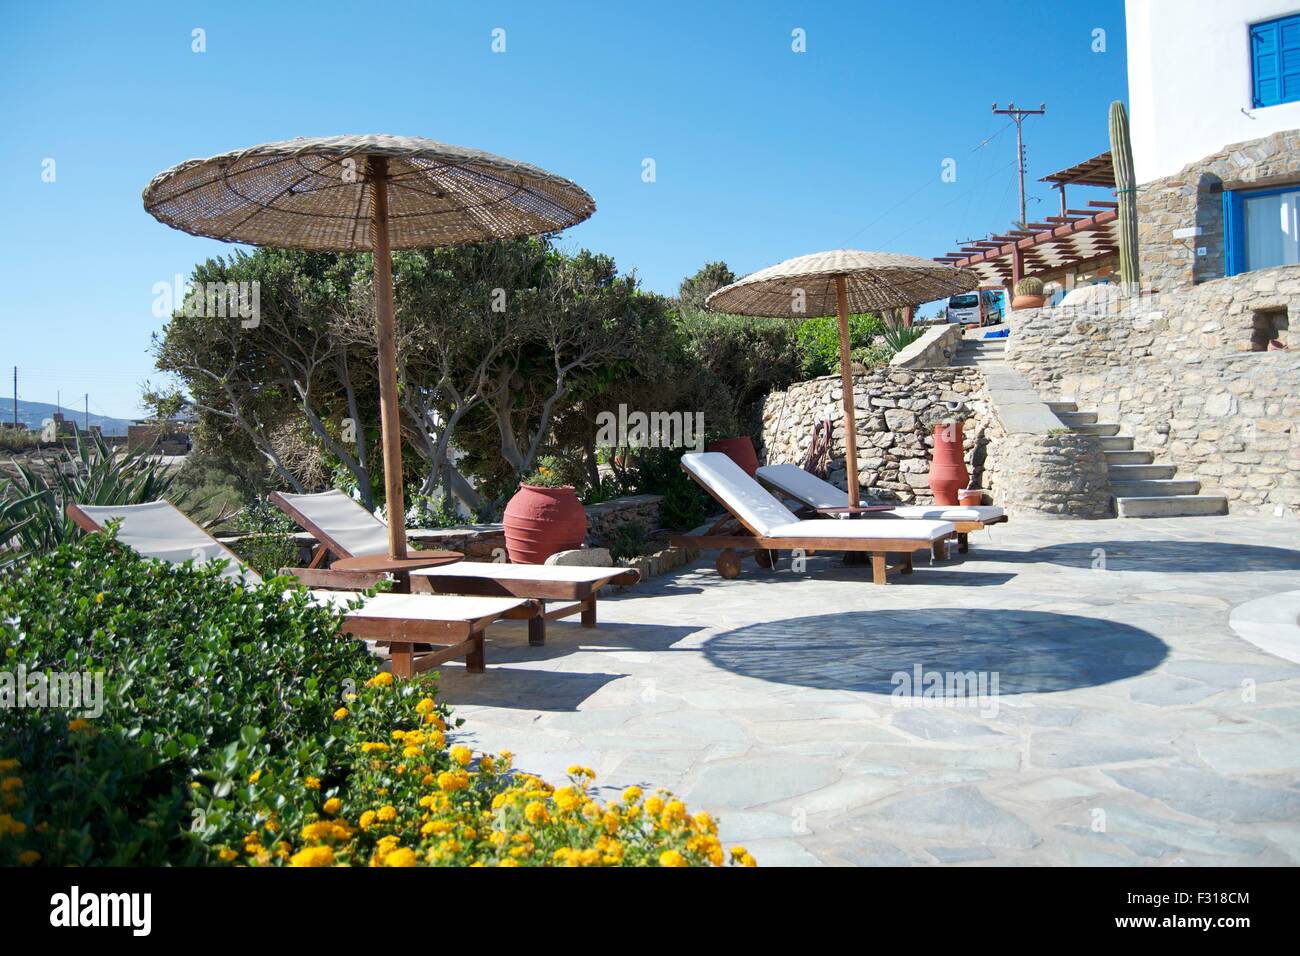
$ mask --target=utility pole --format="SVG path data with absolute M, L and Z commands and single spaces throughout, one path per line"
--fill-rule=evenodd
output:
M 1022 134 L 1022 125 L 1025 118 L 1032 115 L 1042 115 L 1046 112 L 1045 103 L 1041 103 L 1038 109 L 1025 109 L 1017 108 L 1013 102 L 1008 104 L 1007 108 L 1000 109 L 995 101 L 991 111 L 996 114 L 1010 116 L 1016 126 L 1017 157 L 1019 188 L 1019 203 L 1020 217 L 1019 221 L 1022 227 L 1027 223 L 1025 187 L 1025 174 L 1026 170 L 1025 157 Z
M 86 434 L 89 434 L 89 417 L 88 396 L 88 392 L 85 395 L 85 430 Z
M 18 367 L 14 365 L 13 374 L 13 404 L 14 426 L 16 432 L 19 423 L 18 420 Z

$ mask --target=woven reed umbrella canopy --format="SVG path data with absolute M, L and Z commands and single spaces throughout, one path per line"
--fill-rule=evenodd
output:
M 756 272 L 710 294 L 705 306 L 720 312 L 799 319 L 838 315 L 842 394 L 845 422 L 846 467 L 850 505 L 860 504 L 848 317 L 850 313 L 877 312 L 916 305 L 977 288 L 979 278 L 972 273 L 909 255 L 848 250 L 835 250 L 793 258 Z
M 358 135 L 275 142 L 176 165 L 155 177 L 143 191 L 144 208 L 158 220 L 185 232 L 225 241 L 312 251 L 373 252 L 380 404 L 390 557 L 403 558 L 406 551 L 390 251 L 531 236 L 561 230 L 587 219 L 596 209 L 590 194 L 574 183 L 539 168 L 484 152 L 417 137 Z

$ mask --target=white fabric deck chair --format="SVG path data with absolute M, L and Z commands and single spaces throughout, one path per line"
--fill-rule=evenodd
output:
M 825 518 L 801 520 L 724 454 L 704 452 L 682 455 L 682 468 L 727 510 L 739 529 L 724 530 L 729 518 L 725 518 L 703 535 L 678 536 L 675 540 L 707 549 L 723 548 L 717 560 L 718 571 L 730 579 L 738 575 L 741 562 L 736 549 L 754 549 L 759 564 L 770 567 L 770 551 L 801 549 L 808 552 L 819 550 L 870 553 L 874 583 L 885 585 L 889 569 L 911 573 L 913 551 L 934 550 L 942 557 L 946 540 L 957 533 L 953 524 L 946 521 L 894 521 L 886 522 Z M 902 554 L 902 562 L 895 568 L 888 567 L 888 554 Z
M 537 603 L 522 599 L 382 593 L 366 598 L 356 591 L 310 590 L 313 602 L 345 612 L 344 631 L 361 640 L 389 642 L 389 660 L 395 676 L 406 677 L 463 655 L 470 671 L 481 672 L 484 668 L 483 632 L 489 623 L 523 612 L 541 613 Z M 227 560 L 222 576 L 257 584 L 262 578 L 169 502 L 161 501 L 135 505 L 99 506 L 68 504 L 67 515 L 85 531 L 103 531 L 112 520 L 120 522 L 117 541 L 142 555 L 175 564 Z M 432 652 L 418 652 L 417 644 L 442 645 Z M 347 603 L 364 597 L 364 606 L 347 611 Z
M 792 463 L 760 466 L 757 472 L 758 479 L 766 485 L 814 510 L 840 508 L 850 504 L 847 492 Z M 993 506 L 900 505 L 868 517 L 882 517 L 948 521 L 956 526 L 959 551 L 965 553 L 969 547 L 969 534 L 1008 520 L 1002 508 Z
M 640 580 L 638 570 L 618 567 L 592 567 L 508 564 L 510 563 L 464 561 L 411 572 L 412 590 L 437 593 L 528 598 L 544 602 L 542 614 L 529 618 L 529 645 L 544 645 L 546 621 L 579 614 L 582 627 L 597 626 L 597 591 L 607 584 L 630 585 Z M 337 559 L 387 553 L 387 525 L 352 498 L 337 490 L 314 494 L 273 493 L 269 499 L 312 535 L 321 545 L 311 564 L 319 565 L 325 551 Z M 325 581 L 336 572 L 322 572 Z M 311 575 L 299 574 L 310 581 Z

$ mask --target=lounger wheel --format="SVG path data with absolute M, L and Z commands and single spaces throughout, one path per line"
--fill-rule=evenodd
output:
M 760 548 L 754 550 L 754 557 L 757 564 L 764 569 L 772 569 L 774 562 L 772 552 L 764 548 Z
M 741 569 L 741 558 L 734 549 L 725 549 L 719 555 L 715 563 L 719 574 L 726 579 L 734 579 L 739 576 Z

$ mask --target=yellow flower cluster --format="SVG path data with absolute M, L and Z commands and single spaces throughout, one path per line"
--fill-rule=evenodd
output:
M 556 787 L 535 776 L 513 770 L 511 753 L 475 754 L 468 746 L 446 743 L 446 722 L 429 696 L 397 710 L 372 708 L 373 697 L 404 694 L 385 673 L 373 677 L 360 697 L 334 715 L 352 735 L 350 767 L 302 775 L 292 788 L 279 770 L 273 778 L 292 799 L 276 802 L 272 795 L 249 790 L 251 828 L 236 831 L 216 851 L 219 861 L 244 865 L 413 867 L 417 866 L 690 866 L 755 865 L 752 857 L 742 846 L 725 853 L 717 834 L 717 823 L 707 812 L 690 813 L 684 803 L 663 790 L 647 795 L 638 787 L 628 787 L 619 798 L 604 804 L 591 795 L 596 772 L 579 764 L 568 768 L 568 782 Z M 376 724 L 377 715 L 403 714 L 398 726 Z M 284 836 L 277 834 L 271 809 L 285 820 Z M 231 850 L 243 837 L 243 853 Z

